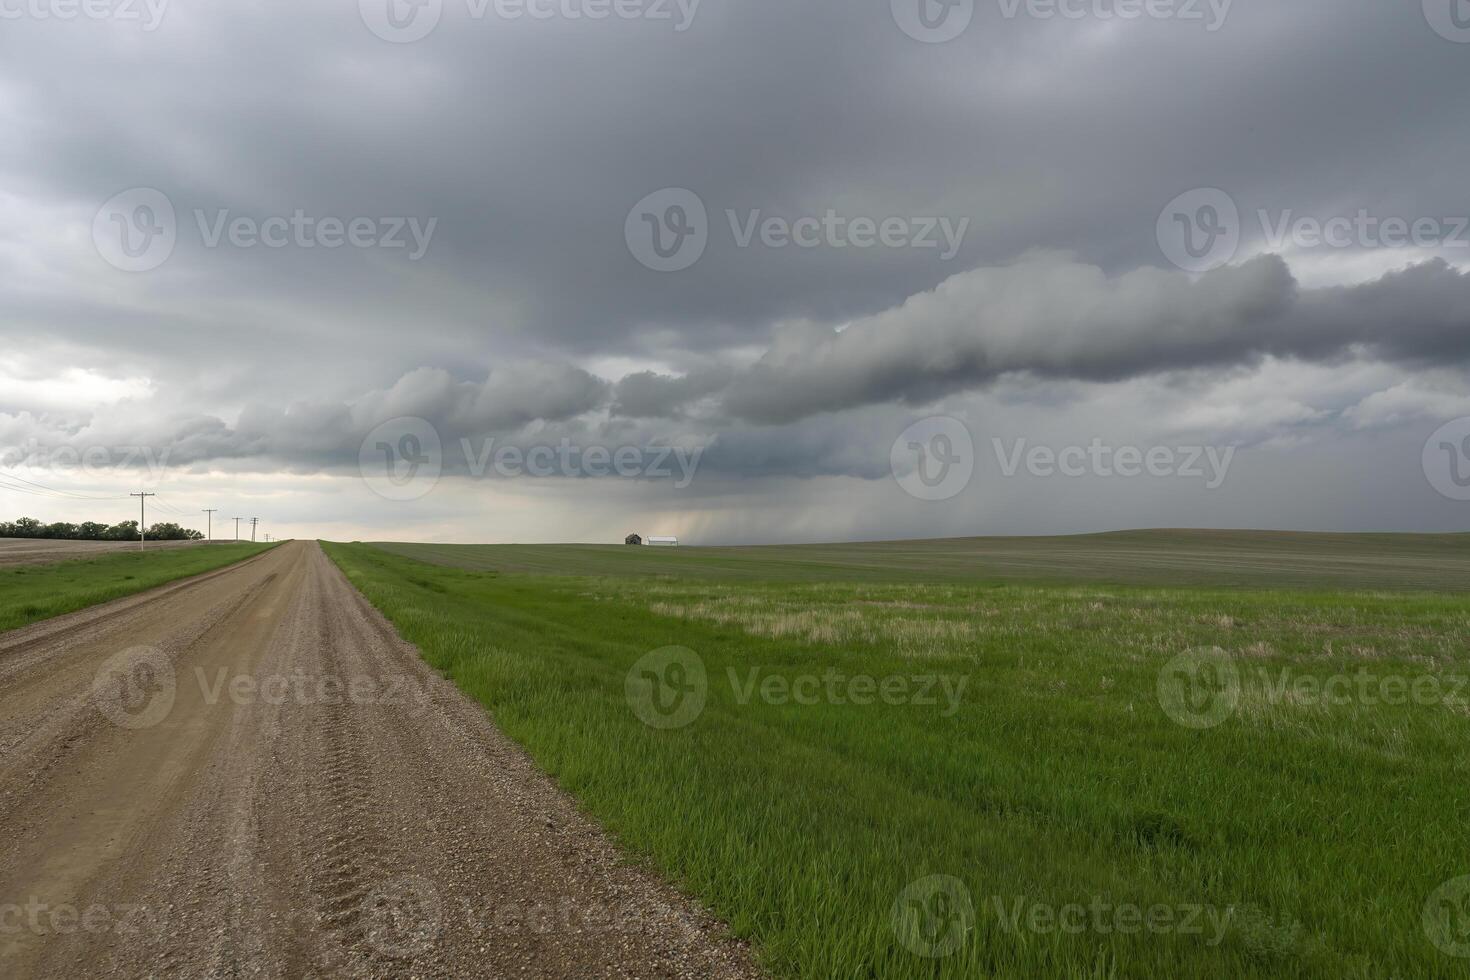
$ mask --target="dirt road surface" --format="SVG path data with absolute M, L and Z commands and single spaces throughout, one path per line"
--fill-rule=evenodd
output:
M 222 570 L 0 636 L 0 977 L 112 976 L 259 977 L 710 977 L 755 975 L 745 949 L 721 937 L 719 925 L 662 882 L 625 864 L 603 834 L 472 704 L 424 664 L 313 543 L 296 542 Z

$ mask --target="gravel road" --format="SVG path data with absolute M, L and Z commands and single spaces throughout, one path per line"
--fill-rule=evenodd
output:
M 261 977 L 756 977 L 748 952 L 695 905 L 656 878 L 625 863 L 610 842 L 485 714 L 429 669 L 313 543 L 296 542 L 225 569 L 0 636 L 0 977 L 112 976 Z

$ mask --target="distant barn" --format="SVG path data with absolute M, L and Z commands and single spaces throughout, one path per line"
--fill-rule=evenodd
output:
M 677 547 L 679 543 L 678 538 L 673 536 L 650 536 L 647 540 L 648 546 L 654 546 Z
M 644 544 L 641 536 L 635 532 L 626 536 L 625 541 L 625 545 L 635 546 Z

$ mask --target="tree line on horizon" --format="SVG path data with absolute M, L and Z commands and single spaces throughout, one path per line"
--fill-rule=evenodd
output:
M 90 522 L 76 524 L 61 522 L 47 524 L 32 518 L 22 518 L 14 522 L 0 522 L 0 538 L 106 541 L 135 541 L 139 539 L 138 521 L 126 521 L 113 525 Z M 200 531 L 184 528 L 174 523 L 157 523 L 146 529 L 147 540 L 201 540 L 204 536 Z

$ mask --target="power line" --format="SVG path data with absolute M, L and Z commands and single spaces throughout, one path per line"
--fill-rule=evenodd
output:
M 54 499 L 55 495 L 46 493 L 42 491 L 19 486 L 12 486 L 4 483 L 0 483 L 0 490 L 5 490 L 10 492 L 35 495 Z
M 166 498 L 159 497 L 155 502 L 155 506 L 167 513 L 174 516 L 183 517 L 189 516 L 189 512 L 182 510 L 171 502 L 171 498 Z
M 207 541 L 212 541 L 212 514 L 218 509 L 210 508 L 202 510 L 208 515 L 207 520 Z
M 73 491 L 55 488 L 19 476 L 12 473 L 7 472 L 0 475 L 5 479 L 22 483 L 51 495 L 73 499 L 102 501 L 127 499 L 124 495 L 102 496 L 83 494 Z
M 4 477 L 9 480 L 18 482 L 55 496 L 87 500 L 114 500 L 125 499 L 123 495 L 102 496 L 85 494 L 75 491 L 52 487 L 17 475 L 13 473 L 4 473 Z
M 250 519 L 252 534 L 252 543 L 256 542 L 256 527 L 260 518 L 253 517 Z

